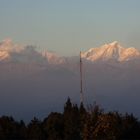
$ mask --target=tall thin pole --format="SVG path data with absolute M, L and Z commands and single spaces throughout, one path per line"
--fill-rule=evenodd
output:
M 84 99 L 83 94 L 83 75 L 82 64 L 81 51 L 80 52 L 80 101 L 82 104 L 84 100 L 83 97 Z

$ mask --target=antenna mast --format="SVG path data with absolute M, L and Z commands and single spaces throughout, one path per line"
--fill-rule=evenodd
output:
M 83 75 L 82 64 L 81 51 L 80 52 L 80 101 L 82 104 L 84 100 L 83 91 Z

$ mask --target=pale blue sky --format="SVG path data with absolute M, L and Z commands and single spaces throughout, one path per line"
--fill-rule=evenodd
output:
M 59 54 L 64 55 L 77 55 L 80 50 L 84 51 L 92 47 L 96 47 L 102 45 L 102 44 L 111 42 L 115 40 L 119 41 L 123 46 L 128 47 L 135 47 L 140 49 L 140 0 L 0 0 L 0 40 L 7 38 L 12 38 L 14 42 L 22 44 L 29 44 L 36 45 L 44 49 L 55 51 Z

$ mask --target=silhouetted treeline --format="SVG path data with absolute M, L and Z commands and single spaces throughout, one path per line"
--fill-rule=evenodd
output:
M 105 140 L 103 139 L 108 140 L 136 139 L 140 139 L 140 122 L 131 114 L 127 114 L 123 115 L 117 112 L 108 112 L 106 113 L 97 105 L 96 104 L 88 106 L 86 109 L 82 103 L 78 108 L 77 104 L 72 104 L 70 98 L 69 100 L 69 97 L 64 106 L 64 110 L 63 113 L 52 112 L 42 121 L 38 120 L 37 118 L 33 118 L 27 125 L 21 120 L 20 122 L 16 121 L 11 117 L 5 116 L 0 117 L 0 140 Z

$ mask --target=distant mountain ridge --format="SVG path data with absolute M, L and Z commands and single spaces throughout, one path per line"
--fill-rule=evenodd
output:
M 136 49 L 131 47 L 132 48 L 125 48 L 120 45 L 117 41 L 115 41 L 109 44 L 106 44 L 100 47 L 96 48 L 92 48 L 87 51 L 83 53 L 82 52 L 82 57 L 88 60 L 93 61 L 100 61 L 98 60 L 103 61 L 112 60 L 116 60 L 121 62 L 122 61 L 126 61 L 139 58 L 140 60 L 140 51 Z
M 46 50 L 42 52 L 37 51 L 34 46 L 23 46 L 16 44 L 13 43 L 11 39 L 6 39 L 1 42 L 0 43 L 0 61 L 3 62 L 21 62 L 28 63 L 33 62 L 31 63 L 51 64 L 56 65 L 63 64 L 67 64 L 67 62 L 71 61 L 75 61 L 70 58 L 66 57 L 61 57 L 56 54 L 57 53 L 51 52 Z M 140 51 L 132 47 L 130 48 L 125 48 L 120 45 L 117 41 L 114 41 L 114 42 L 107 44 L 100 46 L 102 47 L 92 48 L 87 51 L 82 53 L 82 57 L 89 61 L 93 62 L 102 61 L 107 61 L 111 60 L 121 62 L 125 62 L 131 60 L 140 59 Z
M 11 61 L 18 62 L 30 63 L 30 62 L 46 64 L 46 63 L 53 64 L 60 64 L 64 62 L 64 59 L 63 58 L 58 56 L 54 53 L 50 52 L 46 50 L 42 52 L 37 51 L 35 47 L 33 46 L 24 46 L 18 45 L 13 43 L 11 39 L 6 39 L 0 42 L 0 61 L 11 62 Z

